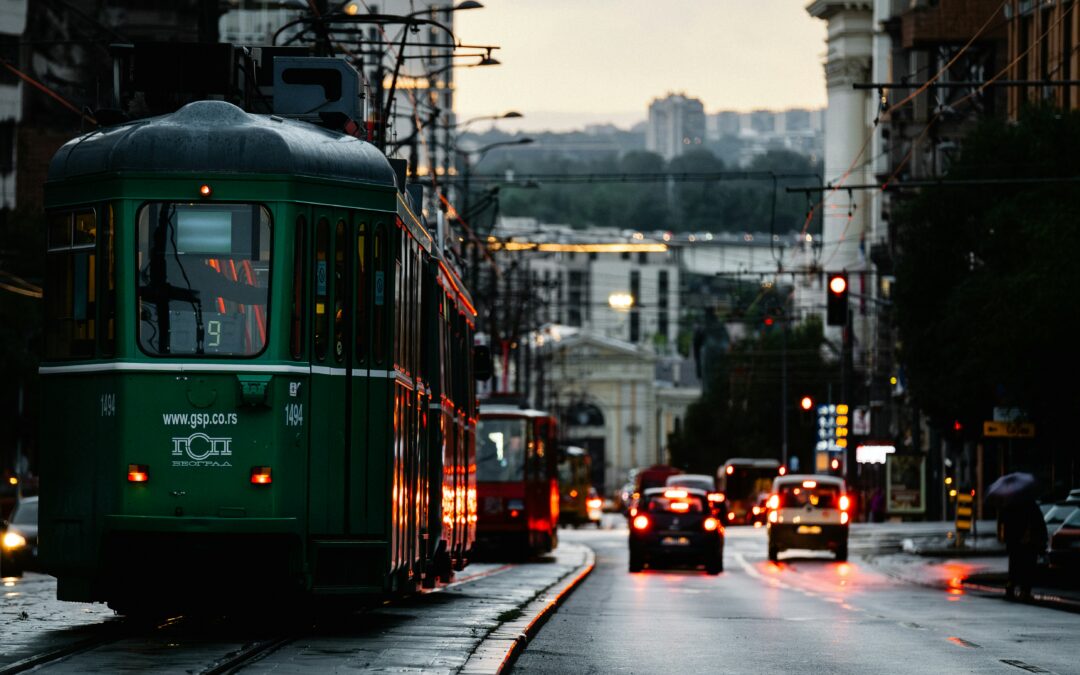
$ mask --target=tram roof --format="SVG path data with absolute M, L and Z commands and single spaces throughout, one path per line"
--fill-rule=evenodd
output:
M 395 174 L 388 160 L 375 146 L 356 138 L 307 123 L 274 116 L 250 114 L 229 103 L 221 101 L 198 101 L 186 105 L 174 113 L 96 130 L 71 140 L 57 151 L 49 166 L 48 181 L 60 181 L 97 174 L 127 171 L 280 174 L 289 174 L 358 181 L 379 185 L 396 186 Z

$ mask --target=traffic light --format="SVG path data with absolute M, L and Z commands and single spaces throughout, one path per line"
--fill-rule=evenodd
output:
M 800 408 L 805 411 L 811 410 L 813 406 L 813 399 L 808 394 L 800 399 Z
M 847 275 L 842 272 L 828 275 L 827 292 L 827 325 L 834 326 L 843 326 L 847 324 L 848 310 L 848 288 Z

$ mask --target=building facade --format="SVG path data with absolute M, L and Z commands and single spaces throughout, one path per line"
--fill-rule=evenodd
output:
M 646 149 L 661 155 L 665 160 L 669 160 L 703 144 L 706 136 L 704 106 L 699 99 L 688 97 L 684 94 L 668 94 L 665 98 L 653 100 L 649 106 L 646 139 Z

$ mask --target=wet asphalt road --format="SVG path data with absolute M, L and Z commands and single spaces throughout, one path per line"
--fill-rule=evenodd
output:
M 585 543 L 596 551 L 597 568 L 545 625 L 515 663 L 513 673 L 947 673 L 1080 673 L 1080 615 L 1050 609 L 1017 604 L 955 588 L 936 589 L 905 583 L 883 573 L 858 554 L 854 538 L 850 563 L 835 563 L 829 554 L 792 551 L 782 554 L 779 565 L 767 562 L 765 531 L 729 527 L 725 551 L 725 573 L 713 578 L 700 570 L 662 570 L 628 574 L 627 530 L 563 530 L 561 540 Z

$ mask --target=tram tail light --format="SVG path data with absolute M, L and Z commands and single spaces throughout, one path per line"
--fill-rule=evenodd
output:
M 147 482 L 149 478 L 148 465 L 129 464 L 127 478 L 128 482 L 137 483 Z
M 272 478 L 271 467 L 267 466 L 258 466 L 251 469 L 250 481 L 252 484 L 263 485 L 267 485 L 272 483 Z
M 714 531 L 718 529 L 720 524 L 719 520 L 715 518 L 711 517 L 707 517 L 704 521 L 704 529 L 707 531 Z
M 648 517 L 644 515 L 638 515 L 633 519 L 632 524 L 633 528 L 637 530 L 646 530 L 649 526 L 650 522 Z

